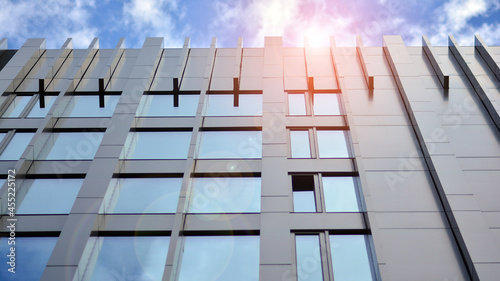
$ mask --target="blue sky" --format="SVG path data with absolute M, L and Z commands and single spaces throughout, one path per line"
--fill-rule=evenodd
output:
M 312 45 L 327 45 L 329 36 L 334 35 L 338 46 L 355 46 L 355 35 L 361 35 L 366 46 L 382 46 L 382 35 L 402 35 L 406 45 L 421 45 L 421 34 L 427 35 L 433 45 L 447 45 L 447 34 L 453 34 L 462 45 L 473 45 L 474 34 L 480 34 L 489 45 L 500 45 L 500 0 L 449 0 L 443 1 L 421 0 L 263 0 L 213 0 L 209 1 L 179 0 L 128 0 L 124 1 L 104 0 L 0 0 L 0 37 L 8 37 L 9 48 L 19 48 L 27 38 L 47 37 L 47 48 L 59 48 L 67 38 L 72 37 L 75 48 L 86 48 L 94 37 L 100 37 L 100 48 L 113 48 L 121 37 L 125 37 L 125 47 L 140 47 L 148 36 L 164 37 L 164 47 L 181 47 L 186 36 L 191 37 L 191 47 L 209 47 L 212 36 L 217 36 L 217 47 L 235 47 L 239 36 L 243 37 L 244 47 L 263 47 L 264 36 L 283 36 L 284 46 L 303 46 L 304 36 L 309 36 Z

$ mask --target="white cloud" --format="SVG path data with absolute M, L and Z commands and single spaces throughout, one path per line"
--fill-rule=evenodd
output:
M 14 42 L 18 45 L 22 45 L 27 38 L 47 36 L 47 48 L 59 48 L 69 36 L 74 38 L 74 48 L 87 48 L 88 44 L 97 33 L 97 29 L 90 24 L 90 14 L 88 9 L 95 7 L 95 0 L 78 0 L 74 1 L 66 0 L 26 0 L 16 1 L 0 0 L 0 36 L 5 37 Z
M 184 19 L 186 12 L 185 7 L 179 7 L 178 0 L 132 0 L 123 4 L 123 23 L 133 31 L 136 38 L 142 40 L 146 37 L 164 37 L 164 43 L 165 47 L 177 47 L 182 46 L 183 40 L 189 29 L 188 25 L 184 26 L 180 28 L 179 24 L 176 20 Z M 135 44 L 142 44 L 142 42 L 138 42 Z

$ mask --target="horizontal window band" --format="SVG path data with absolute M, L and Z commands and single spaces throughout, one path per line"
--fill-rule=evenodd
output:
M 160 127 L 136 127 L 130 129 L 130 132 L 192 132 L 194 128 L 190 127 L 186 128 L 186 127 Z
M 59 231 L 35 231 L 31 232 L 23 231 L 16 231 L 15 233 L 15 237 L 37 237 L 35 238 L 44 237 L 59 237 L 60 233 Z M 0 237 L 10 237 L 10 232 L 0 232 Z
M 358 177 L 359 175 L 359 173 L 355 171 L 351 172 L 336 172 L 328 171 L 324 172 L 320 171 L 317 171 L 313 172 L 290 172 L 287 174 L 292 175 L 306 175 L 304 176 L 311 175 L 316 175 L 321 174 L 322 176 L 333 177 Z M 328 159 L 326 158 L 320 158 L 323 159 Z M 341 159 L 345 159 L 347 158 L 343 158 Z M 308 158 L 306 159 L 311 159 L 309 158 Z
M 292 228 L 291 233 L 298 235 L 316 235 L 320 233 L 323 233 L 328 230 L 330 235 L 371 235 L 371 230 L 369 229 L 319 229 L 297 230 L 293 230 Z
M 113 178 L 121 179 L 128 178 L 181 178 L 183 177 L 183 173 L 135 173 L 137 174 L 131 173 L 115 173 L 114 175 L 113 173 Z
M 220 173 L 192 173 L 191 176 L 193 178 L 224 178 L 239 177 L 260 178 L 262 173 L 258 172 L 254 173 L 250 172 L 245 172 L 241 173 L 235 172 L 230 173 L 228 172 L 222 172 Z
M 200 91 L 188 91 L 180 90 L 179 92 L 169 91 L 144 91 L 143 95 L 200 95 Z
M 84 179 L 86 176 L 86 174 L 28 174 L 24 177 L 27 179 Z
M 327 130 L 342 131 L 349 131 L 349 127 L 347 126 L 316 126 L 312 127 L 302 126 L 287 126 L 287 129 L 292 130 L 306 130 L 314 128 L 316 128 L 317 131 Z
M 77 91 L 75 92 L 68 92 L 64 95 L 67 96 L 99 96 L 101 92 L 97 91 Z M 121 95 L 122 93 L 122 91 L 104 91 L 104 96 Z
M 199 130 L 203 132 L 204 131 L 218 131 L 222 132 L 241 131 L 262 131 L 262 127 L 258 126 L 254 127 L 200 127 Z
M 167 230 L 163 231 L 92 231 L 90 235 L 92 237 L 126 237 L 145 236 L 171 236 L 171 231 L 165 231 Z
M 107 128 L 49 128 L 43 131 L 46 133 L 101 133 L 105 132 Z
M 230 90 L 223 90 L 219 91 L 215 90 L 210 90 L 205 93 L 208 95 L 234 95 L 234 91 Z M 263 91 L 261 90 L 239 90 L 238 93 L 238 95 L 261 95 L 263 94 Z
M 191 236 L 245 236 L 256 235 L 260 235 L 260 230 L 204 230 L 202 231 L 180 231 L 179 235 L 184 237 Z
M 25 92 L 5 92 L 2 96 L 16 95 L 17 96 L 31 96 L 41 93 L 37 91 L 27 91 Z M 44 92 L 45 97 L 46 96 L 59 96 L 57 95 L 61 92 L 55 91 L 48 91 Z

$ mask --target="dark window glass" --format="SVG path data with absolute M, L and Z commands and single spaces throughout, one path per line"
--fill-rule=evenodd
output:
M 314 177 L 311 175 L 293 175 L 292 178 L 293 202 L 293 208 L 294 212 L 316 212 L 316 206 L 314 186 Z

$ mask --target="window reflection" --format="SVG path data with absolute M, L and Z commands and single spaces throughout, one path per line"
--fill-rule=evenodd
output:
M 19 159 L 22 155 L 26 149 L 31 140 L 34 135 L 34 133 L 15 133 L 14 135 L 5 149 L 0 156 L 0 160 L 19 160 Z
M 188 131 L 176 132 L 144 132 L 130 132 L 128 136 L 120 158 L 123 159 L 187 159 L 192 132 Z
M 292 175 L 293 204 L 293 212 L 316 212 L 316 205 L 315 194 L 314 179 L 313 175 Z
M 289 114 L 292 115 L 306 115 L 306 109 L 305 94 L 288 94 L 289 110 Z
M 366 237 L 363 235 L 330 235 L 330 242 L 334 279 L 337 281 L 350 281 L 369 280 L 373 280 L 366 241 Z
M 104 207 L 107 213 L 175 213 L 177 208 L 182 181 L 182 178 L 115 178 L 111 180 L 109 194 L 110 200 L 106 199 Z
M 45 96 L 45 106 L 44 108 L 40 108 L 40 104 L 38 99 L 37 101 L 31 110 L 27 117 L 31 118 L 44 117 L 45 117 L 53 104 L 57 97 L 58 96 Z
M 73 133 L 51 133 L 40 154 L 38 159 L 43 160 L 89 160 L 93 159 L 103 137 L 104 133 L 98 132 L 77 132 Z
M 243 281 L 255 281 L 259 280 L 259 236 L 196 236 L 192 237 L 185 237 L 184 249 L 180 266 L 179 281 L 192 281 L 196 280 L 213 281 L 232 281 L 236 280 Z
M 83 179 L 37 179 L 35 180 L 24 180 L 23 188 L 28 189 L 27 193 L 17 211 L 18 214 L 69 214 L 72 207 L 83 182 Z
M 196 116 L 197 109 L 199 100 L 199 95 L 179 95 L 179 106 L 174 108 L 173 103 L 173 95 L 143 95 L 140 102 L 137 112 L 137 116 L 151 117 L 160 116 Z
M 232 95 L 218 94 L 206 95 L 206 100 L 207 106 L 205 116 L 262 116 L 262 102 L 263 102 L 261 94 L 239 94 L 239 106 L 234 108 L 234 96 Z
M 314 114 L 317 115 L 340 115 L 340 109 L 338 99 L 338 95 L 336 94 L 315 94 L 314 97 Z
M 203 131 L 201 134 L 201 139 L 198 154 L 198 159 L 223 158 L 262 158 L 262 131 Z
M 298 280 L 319 281 L 323 281 L 323 276 L 321 260 L 321 256 L 319 239 L 319 235 L 295 235 L 296 245 L 297 270 Z
M 317 134 L 319 155 L 320 158 L 345 158 L 349 157 L 345 133 L 344 131 L 332 130 L 317 130 Z
M 103 108 L 99 107 L 99 96 L 95 95 L 91 95 L 81 96 L 75 95 L 71 96 L 70 100 L 65 110 L 64 109 L 63 117 L 111 117 L 113 114 L 116 106 L 120 97 L 119 95 L 105 95 L 105 107 Z
M 21 114 L 32 97 L 33 96 L 16 96 L 2 116 L 4 118 L 15 118 L 20 117 Z
M 193 178 L 193 192 L 191 196 L 191 200 L 189 206 L 189 213 L 251 213 L 260 212 L 261 192 L 261 182 L 260 178 L 230 178 Z
M 95 246 L 94 251 L 98 251 L 98 255 L 97 259 L 94 263 L 89 265 L 86 274 L 90 274 L 90 281 L 127 280 L 150 281 L 161 280 L 164 271 L 170 237 L 149 236 L 147 237 L 144 236 L 140 237 L 90 237 L 88 243 Z
M 354 179 L 351 177 L 322 177 L 323 186 L 325 202 L 326 212 L 359 212 L 358 202 L 354 183 Z
M 292 130 L 290 133 L 291 153 L 291 157 L 294 158 L 311 158 L 311 153 L 309 139 L 309 132 L 307 131 L 301 131 Z
M 0 280 L 24 281 L 27 280 L 40 280 L 41 277 L 55 245 L 57 241 L 57 237 L 16 237 L 15 242 L 16 242 L 15 247 L 16 247 L 15 256 L 16 270 L 14 274 L 8 271 L 9 266 L 8 264 L 10 257 L 7 256 L 10 252 L 11 245 L 8 244 L 8 238 L 2 237 L 0 240 L 0 262 L 3 267 L 0 271 Z

